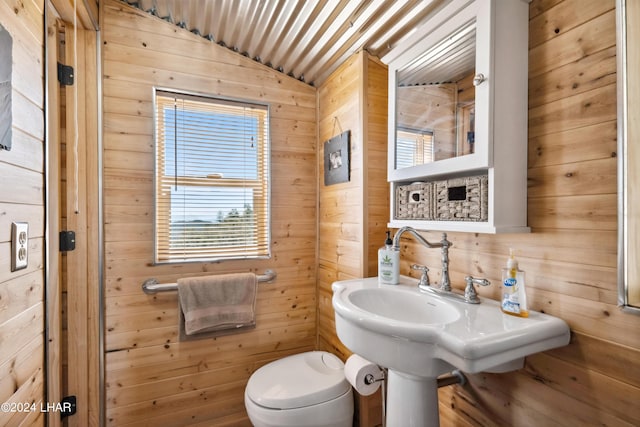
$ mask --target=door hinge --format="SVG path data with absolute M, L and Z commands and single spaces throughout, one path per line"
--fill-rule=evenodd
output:
M 73 85 L 74 81 L 74 71 L 73 67 L 65 65 L 59 62 L 58 61 L 57 66 L 58 80 L 62 86 L 69 86 Z
M 68 396 L 64 397 L 61 401 L 61 420 L 67 417 L 75 414 L 77 410 L 77 401 L 76 396 Z
M 59 236 L 59 248 L 60 252 L 64 252 L 73 251 L 75 248 L 76 239 L 75 241 L 75 231 L 60 231 Z

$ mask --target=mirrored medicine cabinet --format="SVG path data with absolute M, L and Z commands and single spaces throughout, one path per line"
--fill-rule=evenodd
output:
M 0 150 L 10 150 L 12 145 L 12 66 L 13 62 L 12 57 L 13 40 L 8 31 L 0 24 Z
M 528 2 L 524 0 L 453 0 L 448 2 L 426 22 L 382 59 L 389 65 L 389 126 L 388 179 L 391 184 L 391 227 L 408 225 L 421 229 L 496 233 L 529 231 L 526 225 L 527 86 L 528 72 Z M 446 184 L 449 179 L 455 180 L 454 188 Z
M 627 312 L 640 314 L 640 240 L 640 167 L 640 146 L 636 143 L 640 135 L 640 112 L 637 107 L 640 102 L 640 54 L 637 49 L 630 48 L 640 36 L 640 2 L 633 0 L 616 0 L 617 22 L 618 141 L 618 271 L 619 305 Z
M 475 136 L 475 87 L 472 83 L 474 79 L 475 61 L 476 26 L 474 20 L 457 29 L 451 36 L 440 41 L 430 48 L 416 60 L 396 71 L 396 123 L 395 168 L 402 169 L 466 155 L 474 154 Z

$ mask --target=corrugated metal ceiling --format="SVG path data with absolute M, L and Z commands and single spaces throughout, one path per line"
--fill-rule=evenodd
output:
M 475 69 L 475 61 L 476 29 L 475 22 L 470 22 L 453 34 L 433 46 L 413 62 L 398 70 L 398 85 L 403 86 L 446 83 L 447 82 L 455 82 L 470 74 Z
M 451 0 L 202 0 L 122 0 L 143 10 L 300 80 L 318 86 L 341 64 L 354 53 L 364 49 L 374 56 L 382 57 Z

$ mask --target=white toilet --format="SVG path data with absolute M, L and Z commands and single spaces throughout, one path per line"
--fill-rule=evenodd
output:
M 353 422 L 353 398 L 351 386 L 344 376 L 344 364 L 339 358 L 330 353 L 322 351 L 314 351 L 286 357 L 268 364 L 255 371 L 249 380 L 245 390 L 245 406 L 250 420 L 255 427 L 351 427 Z

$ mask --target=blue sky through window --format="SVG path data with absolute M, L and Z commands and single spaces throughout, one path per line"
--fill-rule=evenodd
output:
M 173 175 L 175 169 L 174 162 L 177 143 L 177 176 L 183 176 L 204 177 L 210 174 L 219 173 L 225 178 L 249 179 L 253 180 L 257 179 L 257 161 L 258 121 L 256 117 L 185 110 L 166 108 L 164 113 L 165 139 L 165 170 Z M 207 162 L 202 162 L 203 156 Z
M 167 176 L 190 177 L 202 178 L 213 175 L 226 179 L 239 179 L 254 180 L 258 179 L 258 151 L 257 146 L 259 126 L 258 118 L 252 115 L 234 114 L 226 114 L 182 109 L 178 101 L 178 109 L 168 107 L 164 109 L 165 151 L 165 172 Z M 171 216 L 173 222 L 190 221 L 208 221 L 215 222 L 235 209 L 242 213 L 248 205 L 253 209 L 253 190 L 249 188 L 215 186 L 216 182 L 212 179 L 212 186 L 171 186 Z

